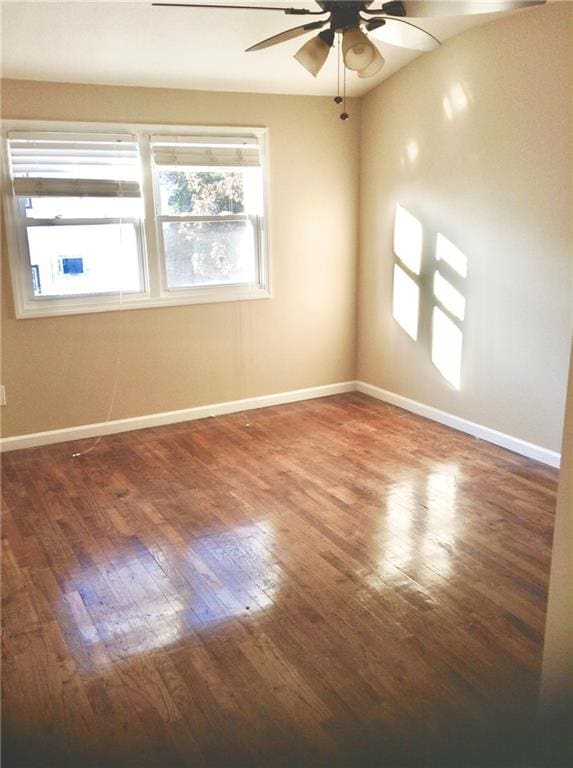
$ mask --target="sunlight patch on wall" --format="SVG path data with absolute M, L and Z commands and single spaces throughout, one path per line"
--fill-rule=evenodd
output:
M 432 325 L 432 361 L 444 377 L 455 387 L 459 390 L 461 382 L 461 373 L 463 334 L 454 322 L 438 307 L 434 307 Z
M 418 144 L 416 140 L 409 141 L 400 157 L 400 165 L 402 169 L 406 169 L 408 165 L 413 166 L 416 162 L 418 158 L 420 150 Z
M 467 278 L 467 257 L 452 243 L 440 233 L 438 233 L 436 247 L 436 257 L 438 261 L 443 260 L 463 278 Z
M 460 320 L 464 320 L 465 310 L 465 297 L 447 280 L 437 271 L 434 274 L 434 283 L 433 285 L 434 295 L 442 305 Z
M 393 317 L 408 335 L 415 341 L 417 340 L 418 331 L 419 299 L 420 289 L 416 283 L 399 265 L 395 264 L 394 269 L 393 292 Z
M 443 107 L 445 114 L 449 121 L 453 120 L 453 111 L 452 106 L 450 100 L 448 96 L 443 97 Z
M 448 93 L 443 99 L 442 103 L 445 115 L 449 121 L 453 121 L 455 117 L 463 112 L 468 108 L 469 102 L 469 98 L 466 90 L 461 83 L 457 82 L 453 84 Z
M 434 270 L 432 300 L 433 307 L 431 337 L 431 360 L 448 382 L 459 390 L 461 383 L 463 333 L 459 325 L 465 320 L 466 298 L 456 286 L 460 278 L 466 278 L 468 271 L 467 257 L 446 237 L 437 233 L 435 256 L 439 268 Z M 393 276 L 392 314 L 394 319 L 414 341 L 418 341 L 420 318 L 420 304 L 424 300 L 427 282 L 421 278 L 422 264 L 423 230 L 421 222 L 401 205 L 397 204 L 395 213 L 393 246 L 396 259 L 394 263 Z
M 414 163 L 418 157 L 419 153 L 419 148 L 417 142 L 414 141 L 410 141 L 406 148 L 407 155 L 410 163 Z
M 404 208 L 396 204 L 393 247 L 395 254 L 410 271 L 419 276 L 421 267 L 423 234 L 422 230 L 422 226 L 419 220 Z

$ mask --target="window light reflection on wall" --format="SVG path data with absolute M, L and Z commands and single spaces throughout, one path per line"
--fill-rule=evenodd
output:
M 419 287 L 413 279 L 396 263 L 394 269 L 393 292 L 393 317 L 408 335 L 415 341 L 417 340 L 418 330 L 419 302 L 419 295 L 420 291 Z
M 454 83 L 450 89 L 447 95 L 445 95 L 442 102 L 444 111 L 448 120 L 451 121 L 458 115 L 462 113 L 468 108 L 469 98 L 465 88 L 461 83 Z
M 463 333 L 453 318 L 463 322 L 465 315 L 466 298 L 442 274 L 443 269 L 440 264 L 440 269 L 434 273 L 433 289 L 434 297 L 446 311 L 434 306 L 432 328 L 432 361 L 447 381 L 459 390 L 461 383 Z M 456 246 L 438 232 L 436 244 L 436 260 L 446 265 L 445 270 L 450 269 L 460 277 L 466 278 L 468 273 L 467 258 Z
M 438 307 L 434 307 L 432 326 L 432 361 L 446 380 L 459 390 L 461 382 L 461 371 L 463 336 L 462 332 L 452 320 Z
M 434 274 L 434 281 L 433 288 L 435 298 L 449 311 L 460 320 L 464 320 L 465 310 L 465 297 L 456 289 L 437 271 Z
M 463 278 L 467 278 L 467 257 L 452 243 L 445 237 L 438 232 L 436 247 L 436 257 L 438 261 L 443 260 Z
M 419 147 L 416 141 L 410 141 L 406 148 L 407 155 L 410 163 L 414 163 L 418 157 L 419 153 Z
M 423 237 L 422 230 L 422 226 L 419 220 L 404 208 L 398 204 L 396 207 L 395 217 L 393 249 L 395 254 L 410 271 L 419 276 L 421 270 L 422 248 Z

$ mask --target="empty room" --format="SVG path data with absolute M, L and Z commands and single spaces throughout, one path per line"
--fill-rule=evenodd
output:
M 573 764 L 573 380 L 571 370 L 573 318 L 573 4 L 567 0 L 374 0 L 52 1 L 1 1 L 2 257 L 0 406 L 2 467 L 2 767 L 15 768 L 564 768 Z

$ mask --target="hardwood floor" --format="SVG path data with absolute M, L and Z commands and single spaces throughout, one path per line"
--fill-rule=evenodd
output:
M 84 456 L 71 456 L 94 445 L 88 440 L 3 455 L 3 735 L 5 768 L 41 766 L 354 766 L 537 765 L 531 730 L 539 679 L 557 476 L 556 471 L 360 394 L 350 394 L 105 438 Z

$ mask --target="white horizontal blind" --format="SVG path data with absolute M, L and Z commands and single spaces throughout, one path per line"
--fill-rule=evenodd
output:
M 136 137 L 130 134 L 85 134 L 40 132 L 36 133 L 10 132 L 8 136 L 8 151 L 15 194 L 21 196 L 96 196 L 100 197 L 119 196 L 140 197 L 138 147 Z
M 151 136 L 151 146 L 154 163 L 158 166 L 232 167 L 257 167 L 261 165 L 260 146 L 257 137 L 241 136 L 213 137 L 209 136 L 156 136 Z

